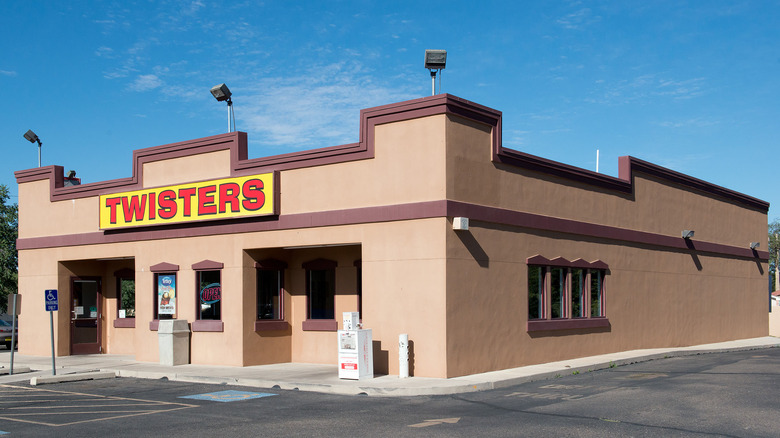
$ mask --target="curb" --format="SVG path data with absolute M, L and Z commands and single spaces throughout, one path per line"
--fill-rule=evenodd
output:
M 20 374 L 27 373 L 31 372 L 31 369 L 28 367 L 14 367 L 14 375 Z M 10 368 L 0 368 L 0 376 L 12 375 L 10 373 Z
M 91 380 L 95 380 L 115 378 L 117 377 L 115 372 L 88 372 L 84 373 L 64 375 L 60 375 L 41 377 L 33 377 L 30 381 L 30 386 L 35 386 L 43 384 L 50 384 L 67 382 Z

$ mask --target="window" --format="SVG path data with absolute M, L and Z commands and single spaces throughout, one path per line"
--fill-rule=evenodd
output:
M 135 282 L 133 269 L 126 268 L 113 272 L 116 279 L 116 288 L 117 316 L 114 320 L 114 327 L 124 327 L 131 328 L 135 327 Z
M 604 316 L 603 307 L 603 285 L 604 271 L 600 270 L 590 270 L 590 302 L 591 306 L 590 311 L 591 317 L 599 317 Z
M 362 260 L 357 260 L 353 263 L 356 268 L 356 289 L 358 305 L 358 311 L 361 321 L 363 317 L 362 308 Z
M 543 315 L 543 307 L 542 302 L 544 291 L 544 268 L 539 266 L 529 266 L 528 297 L 529 295 L 529 319 L 541 319 Z
M 284 271 L 287 267 L 287 263 L 283 261 L 272 259 L 267 259 L 259 262 L 255 262 L 256 274 L 256 314 L 255 331 L 284 330 L 289 329 L 289 325 L 284 319 Z
M 117 288 L 119 297 L 118 302 L 119 305 L 118 318 L 135 318 L 135 282 L 134 278 L 118 278 L 118 286 Z
M 180 266 L 174 264 L 163 262 L 149 267 L 150 271 L 154 273 L 153 298 L 153 319 L 150 323 L 150 330 L 156 331 L 158 327 L 159 319 L 175 319 L 176 311 L 177 272 Z
M 308 319 L 334 319 L 335 283 L 335 269 L 313 269 L 307 271 L 308 286 L 307 290 L 308 306 Z
M 551 317 L 555 319 L 564 317 L 565 313 L 564 302 L 564 295 L 566 291 L 565 285 L 566 275 L 566 271 L 562 268 L 554 267 L 550 269 L 551 279 Z
M 283 271 L 280 269 L 257 269 L 257 320 L 279 320 L 283 319 L 282 310 L 282 305 L 283 299 L 282 295 L 283 287 Z
M 217 270 L 208 270 L 206 271 L 197 271 L 197 278 L 199 302 L 198 320 L 221 320 L 221 271 Z
M 572 268 L 570 272 L 571 278 L 571 314 L 572 318 L 578 318 L 587 317 L 586 316 L 585 275 L 583 269 L 579 268 Z
M 176 273 L 155 273 L 155 288 L 154 286 L 155 300 L 154 319 L 175 319 L 176 309 Z
M 608 266 L 601 261 L 587 262 L 581 259 L 570 261 L 562 258 L 548 259 L 541 256 L 535 256 L 528 259 L 528 331 L 585 328 L 608 327 L 610 322 L 605 318 L 604 305 L 604 283 Z
M 335 270 L 337 263 L 334 261 L 322 259 L 318 259 L 313 261 L 305 263 L 303 266 L 306 272 L 307 314 L 307 319 L 327 319 L 331 320 L 335 318 Z
M 224 266 L 222 263 L 209 260 L 205 260 L 191 265 L 196 274 L 196 298 L 193 302 L 197 303 L 196 318 L 191 324 L 191 328 L 192 332 L 222 332 L 224 329 L 224 325 L 221 319 L 222 315 L 221 309 L 223 301 L 221 272 Z

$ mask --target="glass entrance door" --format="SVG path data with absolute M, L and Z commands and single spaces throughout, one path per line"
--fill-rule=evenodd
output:
M 99 279 L 73 278 L 71 284 L 71 354 L 93 354 L 101 352 L 100 344 L 101 340 L 101 283 Z

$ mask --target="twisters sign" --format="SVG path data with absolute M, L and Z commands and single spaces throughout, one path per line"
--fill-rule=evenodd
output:
M 267 173 L 258 175 L 230 178 L 104 195 L 100 195 L 100 229 L 106 229 L 171 224 L 195 221 L 212 220 L 277 214 L 275 195 L 276 191 L 274 173 Z

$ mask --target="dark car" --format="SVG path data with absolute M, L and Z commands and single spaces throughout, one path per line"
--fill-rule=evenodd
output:
M 0 319 L 0 341 L 5 345 L 6 349 L 11 349 L 12 343 L 12 333 L 13 331 L 11 323 L 5 321 Z M 16 333 L 16 346 L 18 349 L 18 327 Z

